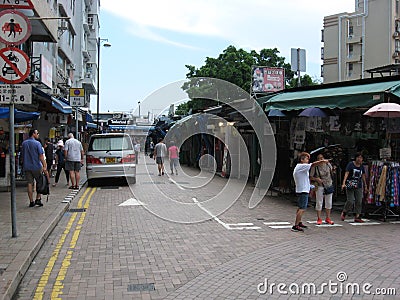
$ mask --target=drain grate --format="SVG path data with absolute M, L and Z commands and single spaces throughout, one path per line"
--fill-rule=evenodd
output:
M 141 291 L 154 291 L 155 289 L 154 283 L 150 283 L 146 284 L 129 284 L 127 290 L 128 292 Z
M 102 189 L 119 189 L 119 186 L 104 186 L 102 187 L 100 188 Z
M 86 210 L 86 208 L 72 208 L 67 211 L 71 212 L 85 212 Z

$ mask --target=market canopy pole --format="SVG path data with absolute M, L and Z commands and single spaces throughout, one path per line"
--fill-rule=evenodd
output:
M 12 230 L 12 237 L 17 237 L 16 214 L 16 195 L 15 172 L 15 148 L 14 125 L 14 102 L 13 100 L 10 102 L 9 113 L 10 129 L 9 142 L 9 146 L 10 168 L 10 173 L 11 195 L 11 208 Z M 15 90 L 12 84 L 11 87 L 11 99 L 15 99 L 14 98 Z

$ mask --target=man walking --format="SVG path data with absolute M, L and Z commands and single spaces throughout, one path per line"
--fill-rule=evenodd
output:
M 53 144 L 47 136 L 45 139 L 44 148 L 46 160 L 47 166 L 47 170 L 49 173 L 50 175 L 50 171 L 52 167 L 54 158 L 54 154 L 53 152 L 54 148 Z
M 44 158 L 44 151 L 41 143 L 37 141 L 39 134 L 38 130 L 32 128 L 29 132 L 29 138 L 25 140 L 22 144 L 21 155 L 26 179 L 28 183 L 27 189 L 28 197 L 30 202 L 29 207 L 39 206 L 43 206 L 43 203 L 41 201 L 41 194 L 37 193 L 35 202 L 33 199 L 33 186 L 35 181 L 38 182 L 42 171 L 45 173 L 48 178 L 47 166 L 46 162 Z
M 154 149 L 154 159 L 155 159 L 158 166 L 158 172 L 159 172 L 158 176 L 164 175 L 164 160 L 167 155 L 167 148 L 165 144 L 164 143 L 162 138 L 160 138 Z
M 74 134 L 70 133 L 68 135 L 69 139 L 65 142 L 64 149 L 64 154 L 66 162 L 65 163 L 65 169 L 70 172 L 70 179 L 72 184 L 68 189 L 79 189 L 80 175 L 80 169 L 83 164 L 84 156 L 84 152 L 83 147 L 80 141 L 74 138 Z

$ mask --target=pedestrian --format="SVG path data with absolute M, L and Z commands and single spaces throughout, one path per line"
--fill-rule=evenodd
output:
M 83 147 L 80 141 L 74 138 L 73 133 L 69 133 L 68 136 L 69 139 L 65 142 L 64 148 L 65 164 L 65 169 L 69 171 L 70 175 L 71 187 L 70 185 L 69 189 L 79 189 L 80 175 L 80 170 L 83 165 L 84 156 L 84 152 Z
M 158 166 L 158 172 L 159 172 L 158 176 L 164 175 L 164 162 L 165 158 L 167 155 L 167 148 L 163 141 L 163 138 L 160 138 L 157 144 L 155 145 L 154 150 L 154 159 L 155 159 Z
M 44 147 L 45 154 L 47 166 L 47 171 L 50 173 L 53 163 L 54 157 L 54 148 L 53 144 L 47 136 L 44 141 L 43 147 Z
M 302 223 L 302 216 L 308 205 L 308 201 L 310 189 L 311 185 L 310 186 L 309 172 L 311 167 L 328 163 L 329 161 L 325 159 L 316 161 L 312 163 L 309 163 L 310 158 L 310 154 L 306 152 L 302 152 L 299 156 L 299 163 L 295 167 L 293 174 L 294 179 L 295 183 L 296 193 L 298 197 L 298 208 L 296 212 L 295 224 L 292 228 L 292 231 L 305 231 L 302 229 L 308 227 Z
M 352 209 L 354 204 L 354 211 L 355 215 L 354 222 L 359 223 L 365 222 L 360 218 L 362 207 L 363 191 L 368 194 L 368 188 L 366 180 L 365 170 L 363 166 L 363 157 L 361 153 L 357 153 L 354 158 L 354 161 L 349 162 L 346 167 L 342 185 L 342 190 L 345 189 L 346 191 L 346 198 L 347 200 L 344 206 L 343 210 L 341 214 L 341 220 L 344 221 L 346 216 Z M 354 185 L 350 185 L 351 181 Z
M 33 186 L 36 180 L 37 183 L 43 171 L 49 179 L 46 161 L 44 157 L 44 151 L 41 143 L 37 141 L 39 134 L 38 130 L 32 128 L 29 132 L 29 138 L 25 140 L 22 144 L 21 153 L 23 168 L 27 182 L 27 189 L 28 197 L 30 202 L 29 207 L 39 206 L 43 206 L 41 199 L 41 194 L 37 193 L 34 201 L 33 199 Z
M 134 146 L 135 156 L 136 164 L 138 164 L 139 156 L 140 151 L 141 147 L 139 142 L 137 142 Z
M 175 145 L 174 141 L 172 141 L 170 142 L 170 146 L 168 149 L 170 165 L 171 174 L 173 175 L 174 173 L 174 168 L 175 170 L 175 174 L 178 175 L 178 171 L 177 168 L 179 164 L 179 150 L 177 146 Z
M 58 183 L 60 175 L 62 170 L 64 170 L 67 182 L 68 187 L 69 185 L 69 172 L 65 167 L 64 145 L 64 144 L 63 140 L 59 140 L 57 144 L 57 149 L 55 153 L 55 159 L 57 166 L 57 171 L 55 177 L 55 182 L 53 183 L 53 187 L 55 187 Z
M 325 200 L 325 205 L 326 217 L 325 221 L 327 224 L 334 225 L 334 223 L 331 219 L 332 199 L 333 194 L 333 190 L 328 187 L 333 187 L 333 183 L 332 176 L 333 168 L 330 163 L 326 163 L 318 166 L 312 166 L 310 170 L 310 181 L 316 183 L 315 190 L 316 188 L 316 205 L 315 209 L 317 213 L 317 225 L 322 225 L 322 220 L 321 216 L 323 203 Z M 317 160 L 324 160 L 323 154 L 318 154 Z

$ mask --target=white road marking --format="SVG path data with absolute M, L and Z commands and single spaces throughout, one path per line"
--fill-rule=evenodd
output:
M 316 227 L 328 227 L 326 228 L 333 227 L 342 227 L 343 225 L 338 224 L 334 223 L 336 224 L 326 224 L 316 225 Z
M 349 219 L 345 220 L 345 222 L 352 223 L 354 223 L 354 219 Z M 363 219 L 365 218 L 361 219 L 365 222 L 369 222 L 371 220 L 367 219 Z M 362 224 L 361 222 L 360 224 Z
M 178 188 L 182 190 L 187 190 L 184 188 L 174 180 L 171 178 L 169 178 L 169 182 L 170 181 L 175 184 Z
M 377 222 L 370 222 L 360 223 L 356 223 L 352 222 L 354 223 L 348 223 L 351 225 L 355 226 L 359 226 L 374 225 L 381 225 L 381 223 Z
M 271 225 L 273 226 L 276 225 L 290 225 L 290 222 L 263 222 L 264 225 L 269 225 L 267 226 Z
M 193 197 L 192 199 L 194 203 L 195 203 L 204 211 L 209 215 L 217 222 L 225 228 L 229 230 L 252 230 L 261 229 L 261 227 L 255 226 L 251 226 L 255 224 L 251 223 L 242 223 L 232 224 L 228 224 L 222 221 L 216 216 L 209 211 L 201 205 L 201 203 L 196 199 L 198 198 Z
M 291 229 L 292 227 L 292 225 L 275 225 L 271 226 L 267 226 L 273 229 Z
M 389 223 L 394 224 L 400 224 L 400 221 L 392 221 Z
M 140 201 L 134 198 L 131 198 L 127 200 L 120 204 L 118 205 L 121 206 L 141 206 L 145 204 Z

